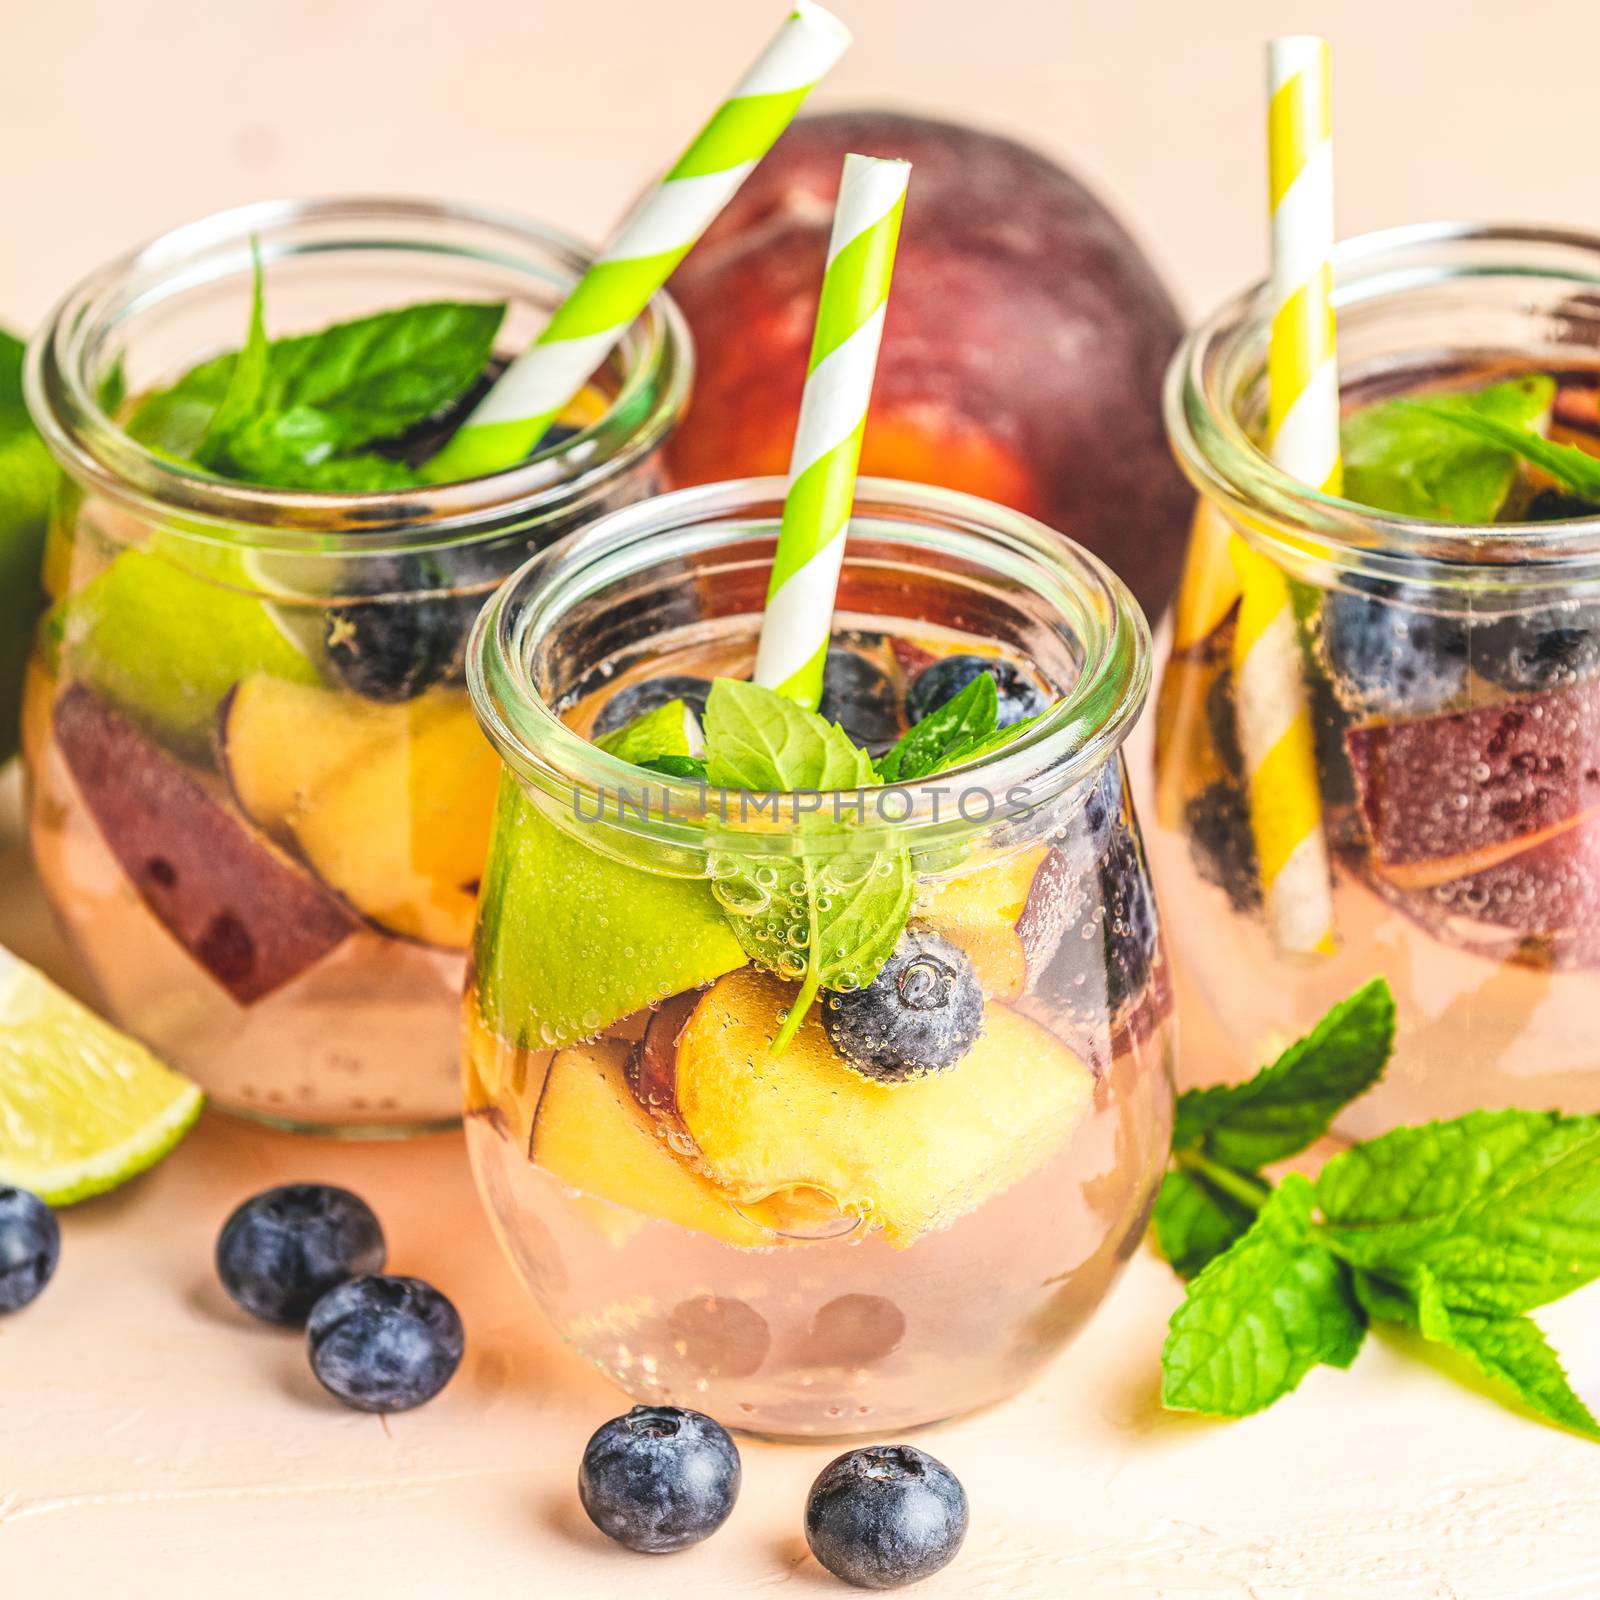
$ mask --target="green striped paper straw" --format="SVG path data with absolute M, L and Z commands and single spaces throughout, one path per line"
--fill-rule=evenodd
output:
M 790 467 L 783 514 L 758 647 L 754 681 L 814 710 L 820 702 L 832 615 L 910 171 L 908 162 L 850 154 L 845 160 Z
M 798 0 L 784 25 L 657 187 L 648 195 L 564 301 L 532 346 L 511 364 L 452 439 L 422 470 L 431 481 L 444 482 L 499 471 L 524 459 L 618 343 L 655 294 L 795 116 L 808 94 L 842 56 L 852 39 L 846 26 L 814 0 Z

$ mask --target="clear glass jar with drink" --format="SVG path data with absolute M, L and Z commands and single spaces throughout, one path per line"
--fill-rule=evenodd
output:
M 1444 225 L 1394 230 L 1344 244 L 1335 257 L 1343 447 L 1343 494 L 1323 494 L 1287 477 L 1260 450 L 1270 305 L 1259 288 L 1223 309 L 1192 334 L 1169 375 L 1168 423 L 1180 461 L 1203 495 L 1158 706 L 1156 792 L 1150 842 L 1186 1001 L 1193 996 L 1196 1077 L 1245 1076 L 1358 984 L 1381 972 L 1396 990 L 1400 1039 L 1386 1082 L 1352 1109 L 1343 1127 L 1354 1133 L 1504 1104 L 1581 1109 L 1600 1102 L 1590 1015 L 1600 946 L 1600 468 L 1600 237 L 1541 229 Z M 1240 735 L 1238 587 L 1227 553 L 1230 538 L 1269 558 L 1289 580 L 1296 630 L 1294 694 L 1311 726 L 1310 756 L 1246 770 Z M 1262 808 L 1315 816 L 1333 937 L 1325 949 L 1292 949 L 1277 935 L 1267 892 L 1280 863 L 1260 860 Z
M 38 636 L 27 696 L 25 736 L 33 849 L 45 887 L 116 1019 L 198 1080 L 218 1107 L 291 1127 L 393 1135 L 457 1119 L 456 1016 L 499 766 L 471 715 L 464 683 L 465 640 L 481 601 L 526 555 L 602 512 L 662 488 L 659 448 L 683 406 L 691 367 L 686 332 L 669 301 L 657 299 L 528 462 L 484 478 L 425 486 L 412 469 L 447 439 L 507 356 L 525 347 L 590 261 L 581 247 L 536 223 L 464 207 L 384 200 L 333 200 L 251 207 L 190 225 L 97 272 L 65 298 L 34 345 L 29 404 L 67 475 L 45 561 L 51 607 Z M 234 355 L 250 322 L 253 247 L 261 253 L 279 408 L 229 439 L 226 471 L 198 467 L 246 356 Z
M 527 565 L 484 611 L 468 657 L 473 702 L 506 767 L 463 1016 L 468 1140 L 480 1189 L 510 1258 L 562 1335 L 638 1399 L 694 1404 L 742 1427 L 777 1435 L 831 1435 L 909 1426 L 994 1401 L 1024 1383 L 1091 1314 L 1140 1236 L 1165 1156 L 1170 1112 L 1170 993 L 1139 832 L 1126 792 L 1120 743 L 1144 702 L 1148 633 L 1124 587 L 1093 559 L 1026 517 L 944 491 L 872 480 L 860 484 L 844 562 L 821 710 L 860 762 L 861 786 L 802 784 L 767 793 L 709 782 L 741 716 L 756 745 L 801 762 L 816 724 L 759 732 L 765 708 L 747 688 L 774 550 L 782 484 L 756 480 L 682 492 L 623 510 Z M 937 778 L 883 784 L 906 728 L 980 677 L 995 681 L 1000 723 L 1039 718 Z M 656 718 L 684 737 L 679 756 L 640 768 L 636 735 Z M 878 966 L 852 968 L 850 951 L 876 942 Z

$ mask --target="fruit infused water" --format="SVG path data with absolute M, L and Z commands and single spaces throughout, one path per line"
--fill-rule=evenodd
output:
M 456 1016 L 499 772 L 476 724 L 463 680 L 466 637 L 483 598 L 530 553 L 594 514 L 661 488 L 657 449 L 681 409 L 687 378 L 686 338 L 670 305 L 652 306 L 525 465 L 472 483 L 427 484 L 422 470 L 587 264 L 578 248 L 537 227 L 422 205 L 333 201 L 246 210 L 181 231 L 90 279 L 65 301 L 37 347 L 29 402 L 76 492 L 60 497 L 45 565 L 50 605 L 34 648 L 25 722 L 32 842 L 42 881 L 116 1019 L 200 1082 L 216 1105 L 292 1127 L 384 1134 L 453 1123 L 459 1116 Z
M 1259 413 L 1260 302 L 1241 301 L 1199 331 L 1173 367 L 1168 414 L 1181 460 L 1205 493 L 1159 706 L 1154 853 L 1182 970 L 1210 1015 L 1195 1029 L 1220 1047 L 1193 1064 L 1197 1076 L 1232 1075 L 1302 1030 L 1354 984 L 1381 973 L 1396 990 L 1400 1035 L 1393 1069 L 1341 1124 L 1353 1133 L 1506 1104 L 1582 1109 L 1600 1102 L 1590 1012 L 1600 951 L 1600 605 L 1594 551 L 1600 526 L 1600 373 L 1594 297 L 1571 286 L 1600 267 L 1594 242 L 1525 230 L 1443 229 L 1354 242 L 1340 302 L 1343 497 L 1310 494 L 1268 467 L 1250 442 Z M 1207 521 L 1235 529 L 1285 572 L 1294 598 L 1300 679 L 1315 749 L 1308 776 L 1330 867 L 1333 945 L 1320 953 L 1283 950 L 1265 913 L 1258 808 L 1300 797 L 1295 775 L 1249 780 L 1241 753 L 1235 599 L 1217 579 Z
M 757 481 L 675 494 L 614 516 L 526 567 L 483 613 L 469 658 L 474 704 L 506 764 L 463 1017 L 468 1140 L 480 1188 L 510 1257 L 560 1332 L 640 1399 L 691 1403 L 750 1429 L 784 1435 L 839 1434 L 913 1424 L 987 1403 L 1021 1384 L 1082 1325 L 1141 1235 L 1165 1150 L 1170 1112 L 1168 988 L 1141 838 L 1126 792 L 1119 745 L 1143 695 L 1147 638 L 1131 599 L 1105 568 L 1028 519 L 969 498 L 902 484 L 864 483 L 851 530 L 819 714 L 750 683 L 780 485 Z

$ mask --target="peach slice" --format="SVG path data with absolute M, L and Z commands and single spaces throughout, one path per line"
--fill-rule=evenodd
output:
M 237 813 L 217 786 L 178 762 L 99 695 L 81 683 L 69 685 L 56 699 L 52 715 L 56 744 L 89 811 L 131 886 L 178 943 L 243 1007 L 258 1001 L 318 962 L 360 926 L 346 906 Z
M 1049 963 L 1077 907 L 1075 877 L 1064 854 L 1051 846 L 1041 844 L 1008 856 L 970 866 L 960 876 L 935 884 L 919 916 L 968 955 L 989 998 L 1014 1001 L 1025 992 L 1031 978 Z
M 735 1211 L 729 1197 L 675 1154 L 652 1118 L 636 1102 L 626 1080 L 627 1044 L 603 1039 L 558 1050 L 551 1062 L 533 1119 L 529 1149 L 530 1160 L 570 1188 L 744 1249 L 775 1244 L 773 1236 Z
M 955 1067 L 892 1086 L 865 1079 L 834 1053 L 814 1010 L 782 1055 L 769 1047 L 796 992 L 794 986 L 749 968 L 724 976 L 706 991 L 676 1040 L 675 1107 L 710 1172 L 744 1204 L 757 1204 L 777 1193 L 819 1192 L 830 1197 L 840 1213 L 862 1217 L 897 1246 L 908 1246 L 930 1229 L 942 1228 L 1029 1173 L 1057 1150 L 1090 1106 L 1094 1080 L 1091 1071 L 1045 1029 L 1004 1005 L 989 1003 L 980 1039 Z
M 296 845 L 319 876 L 373 923 L 391 932 L 432 945 L 463 950 L 470 941 L 479 878 L 483 868 L 499 775 L 499 760 L 477 726 L 465 694 L 441 688 L 403 705 L 378 704 L 338 691 L 259 676 L 243 680 L 226 699 L 219 718 L 220 758 L 240 805 L 260 826 Z

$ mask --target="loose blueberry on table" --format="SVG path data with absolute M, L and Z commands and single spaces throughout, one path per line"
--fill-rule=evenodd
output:
M 914 724 L 947 702 L 963 689 L 980 673 L 986 673 L 995 680 L 999 704 L 997 727 L 1005 728 L 1045 711 L 1049 703 L 1042 689 L 1011 663 L 995 658 L 966 654 L 957 654 L 940 659 L 920 673 L 906 693 L 907 719 Z
M 430 1285 L 412 1277 L 375 1275 L 356 1278 L 330 1291 L 317 1302 L 306 1325 L 312 1371 L 328 1391 L 355 1409 L 385 1414 L 411 1409 L 431 1399 L 444 1388 L 460 1364 L 464 1348 L 464 1328 L 452 1302 Z
M 18 1310 L 35 1300 L 52 1278 L 59 1260 L 60 1232 L 56 1216 L 42 1200 L 26 1190 L 0 1186 L 0 1314 Z
M 317 1184 L 294 1184 L 268 1190 L 241 1204 L 226 1221 L 216 1244 L 216 1267 L 224 1288 L 239 1306 L 263 1320 L 288 1325 L 301 1325 L 324 1294 L 355 1276 L 381 1272 L 386 1258 L 384 1235 L 375 1214 L 359 1197 L 342 1188 Z
M 679 1551 L 708 1537 L 725 1522 L 737 1499 L 741 1481 L 740 1453 L 726 1430 L 701 1412 L 669 1406 L 635 1406 L 627 1415 L 613 1419 L 597 1430 L 586 1445 L 579 1471 L 579 1495 L 586 1512 L 599 1530 L 627 1548 L 647 1554 Z
M 968 1502 L 962 1485 L 944 1464 L 914 1446 L 865 1446 L 842 1455 L 827 1466 L 812 1486 L 806 1508 L 806 1538 L 813 1555 L 830 1573 L 859 1588 L 889 1589 L 918 1581 L 944 1568 L 958 1553 L 968 1528 Z
M 829 992 L 820 1011 L 823 1027 L 836 1051 L 860 1073 L 885 1083 L 901 1082 L 919 1073 L 951 1067 L 971 1049 L 982 1027 L 984 1010 L 982 988 L 964 951 L 931 929 L 913 924 L 903 932 L 892 954 L 871 983 L 859 990 Z

